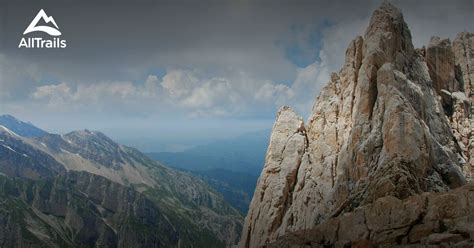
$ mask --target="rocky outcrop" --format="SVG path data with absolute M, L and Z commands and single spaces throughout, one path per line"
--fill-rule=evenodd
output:
M 330 82 L 320 93 L 307 124 L 287 107 L 280 110 L 273 129 L 265 164 L 245 222 L 240 247 L 259 247 L 270 243 L 289 233 L 310 229 L 328 220 L 368 204 L 372 204 L 382 197 L 389 199 L 405 199 L 424 192 L 444 192 L 465 184 L 465 155 L 454 135 L 439 92 L 447 88 L 452 96 L 461 88 L 456 76 L 451 70 L 456 65 L 450 45 L 446 42 L 434 39 L 429 51 L 418 52 L 412 45 L 410 32 L 399 9 L 388 3 L 384 3 L 374 12 L 364 37 L 358 37 L 351 42 L 346 52 L 345 64 L 339 72 L 332 74 Z M 446 63 L 427 65 L 427 59 L 434 60 L 443 56 L 450 57 Z M 436 80 L 430 78 L 433 72 L 438 72 Z
M 471 155 L 473 153 L 471 139 L 473 131 L 469 120 L 471 113 L 471 104 L 473 99 L 469 99 L 472 89 L 470 80 L 471 80 L 469 69 L 471 63 L 472 43 L 469 39 L 470 33 L 460 33 L 454 41 L 454 48 L 449 39 L 441 39 L 438 37 L 432 37 L 429 45 L 425 52 L 425 59 L 429 69 L 430 76 L 433 81 L 433 85 L 438 95 L 450 124 L 454 136 L 462 152 L 461 154 L 460 161 L 463 165 L 463 172 L 468 180 L 474 175 L 473 165 Z
M 259 218 L 248 219 L 244 230 L 243 237 L 249 237 L 256 233 L 265 240 L 260 242 L 267 242 L 272 234 L 282 223 L 284 214 L 289 206 L 288 202 L 291 202 L 293 192 L 297 182 L 297 174 L 302 161 L 303 154 L 308 145 L 306 135 L 302 118 L 297 116 L 289 107 L 283 107 L 278 113 L 277 120 L 273 128 L 269 146 L 266 157 L 266 163 L 263 169 L 262 175 L 259 179 L 258 186 L 262 186 L 262 188 L 258 187 L 255 193 L 249 209 L 249 216 L 258 216 Z M 250 238 L 244 238 L 246 247 L 251 247 Z
M 390 196 L 379 198 L 374 203 L 358 208 L 351 212 L 328 220 L 310 229 L 285 234 L 277 241 L 268 245 L 268 247 L 377 247 L 411 246 L 456 247 L 474 247 L 474 214 L 471 209 L 474 204 L 474 185 L 470 184 L 446 193 L 426 193 L 415 195 L 403 200 Z
M 464 146 L 466 156 L 467 164 L 470 165 L 470 170 L 467 170 L 470 175 L 471 179 L 474 178 L 474 33 L 463 32 L 458 34 L 453 43 L 453 47 L 456 64 L 456 72 L 461 75 L 457 76 L 463 85 L 465 95 L 469 101 L 470 108 L 467 109 L 467 115 L 462 113 L 461 107 L 457 108 L 461 110 L 454 118 L 454 123 L 460 123 L 455 119 L 459 116 L 463 116 L 470 115 L 470 132 L 465 128 L 468 124 L 464 121 L 463 125 L 465 132 L 460 133 L 462 143 Z
M 432 37 L 428 46 L 426 50 L 426 62 L 428 66 L 430 76 L 433 82 L 433 86 L 437 93 L 441 95 L 441 90 L 446 90 L 450 92 L 464 91 L 464 89 L 461 90 L 462 86 L 456 78 L 455 67 L 455 61 L 454 52 L 452 48 L 451 43 L 449 39 L 443 39 L 443 40 L 438 37 Z
M 463 85 L 464 91 L 470 97 L 472 97 L 474 93 L 474 33 L 464 32 L 458 34 L 453 43 L 453 48 L 455 57 L 456 65 L 458 69 L 462 74 Z

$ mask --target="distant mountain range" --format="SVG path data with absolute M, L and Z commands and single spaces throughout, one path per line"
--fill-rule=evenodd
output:
M 174 167 L 192 171 L 198 170 L 221 169 L 255 175 L 260 175 L 261 170 L 264 163 L 266 148 L 267 150 L 271 130 L 263 130 L 259 131 L 246 133 L 237 137 L 228 139 L 218 140 L 212 142 L 204 145 L 200 145 L 186 150 L 182 152 L 169 152 L 147 153 L 150 157 L 157 159 L 166 164 Z
M 208 144 L 197 146 L 182 152 L 178 152 L 174 153 L 170 152 L 147 153 L 148 156 L 165 164 L 191 173 L 201 178 L 223 195 L 225 199 L 244 214 L 247 212 L 249 204 L 254 192 L 256 184 L 264 163 L 266 151 L 271 130 L 262 130 L 260 131 L 247 133 L 234 138 L 215 141 Z
M 187 173 L 166 167 L 142 154 L 136 149 L 118 144 L 102 133 L 86 130 L 72 132 L 64 135 L 50 134 L 28 123 L 20 121 L 12 116 L 0 116 L 0 224 L 0 246 L 5 247 L 222 247 L 234 245 L 239 238 L 243 217 L 238 211 L 225 202 L 222 196 L 201 180 L 194 177 Z

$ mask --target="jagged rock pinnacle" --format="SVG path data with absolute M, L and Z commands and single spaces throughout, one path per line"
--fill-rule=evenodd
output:
M 343 68 L 337 74 L 333 74 L 330 81 L 319 95 L 307 124 L 286 106 L 280 110 L 273 129 L 265 164 L 249 209 L 240 243 L 240 247 L 261 247 L 288 233 L 306 230 L 358 207 L 370 204 L 382 197 L 390 196 L 402 199 L 425 192 L 446 191 L 463 185 L 466 181 L 463 175 L 464 165 L 459 158 L 465 156 L 453 133 L 443 105 L 430 77 L 430 71 L 425 61 L 414 49 L 411 39 L 411 34 L 400 10 L 386 1 L 374 12 L 364 37 L 358 37 L 349 44 Z

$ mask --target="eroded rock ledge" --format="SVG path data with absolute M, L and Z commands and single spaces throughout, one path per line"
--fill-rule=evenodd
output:
M 379 198 L 374 203 L 358 208 L 351 212 L 338 217 L 329 219 L 313 228 L 286 234 L 266 247 L 321 247 L 325 246 L 348 247 L 382 247 L 428 245 L 432 245 L 444 247 L 474 247 L 474 214 L 473 210 L 474 204 L 474 184 L 469 184 L 446 193 L 426 193 L 415 195 L 403 200 L 390 196 Z

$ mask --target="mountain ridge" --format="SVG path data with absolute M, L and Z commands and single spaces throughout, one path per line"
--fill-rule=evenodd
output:
M 29 242 L 27 237 L 32 237 L 49 246 L 94 246 L 99 245 L 127 247 L 131 244 L 136 247 L 168 246 L 173 247 L 210 246 L 219 247 L 230 246 L 238 240 L 242 219 L 238 211 L 227 204 L 218 193 L 203 182 L 186 173 L 173 170 L 150 159 L 135 149 L 118 144 L 100 132 L 85 130 L 72 132 L 64 135 L 48 134 L 37 137 L 22 137 L 6 128 L 0 131 L 0 171 L 11 179 L 4 182 L 8 187 L 2 189 L 8 193 L 10 188 L 19 194 L 9 195 L 9 200 L 0 205 L 0 218 L 10 219 L 18 215 L 20 219 L 2 223 L 8 226 L 0 226 L 1 233 L 8 233 L 8 227 L 15 228 L 23 235 L 15 236 L 16 241 L 8 240 L 0 237 L 0 243 L 9 246 L 21 245 L 15 242 Z M 133 192 L 114 198 L 115 204 L 127 204 L 129 194 L 137 195 L 143 201 L 147 201 L 147 209 L 139 210 L 155 212 L 146 218 L 138 218 L 124 207 L 110 213 L 102 210 L 109 208 L 104 205 L 109 197 L 116 196 L 117 192 Z M 118 231 L 123 225 L 118 224 L 126 220 L 132 221 L 127 223 L 142 230 L 141 237 L 128 234 L 133 228 L 119 235 Z M 82 221 L 92 221 L 97 224 L 96 235 L 88 234 L 87 225 L 82 225 Z M 19 212 L 8 211 L 7 204 L 18 204 Z M 155 224 L 169 226 L 154 234 Z M 69 237 L 67 229 L 78 233 L 78 239 Z M 35 202 L 57 207 L 44 209 L 37 206 Z M 152 224 L 159 219 L 146 219 L 152 216 L 162 216 L 158 223 Z M 31 220 L 36 220 L 24 227 L 17 225 Z M 64 222 L 68 217 L 73 218 L 76 222 Z M 86 186 L 92 182 L 96 182 L 95 186 Z M 104 198 L 94 198 L 98 194 Z M 56 228 L 59 222 L 61 229 Z M 80 199 L 72 196 L 80 195 Z M 31 201 L 32 197 L 39 200 Z
M 38 128 L 32 124 L 31 123 L 23 122 L 19 120 L 13 116 L 8 114 L 4 114 L 6 115 L 0 115 L 0 125 L 6 127 L 7 127 L 12 131 L 22 136 L 29 137 L 38 137 L 47 134 L 47 132 L 43 130 Z

